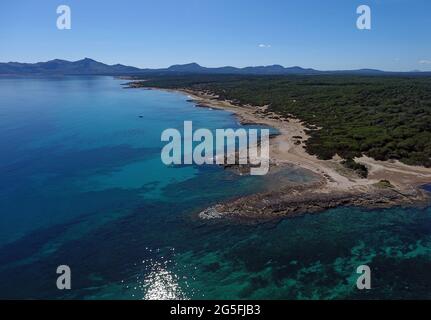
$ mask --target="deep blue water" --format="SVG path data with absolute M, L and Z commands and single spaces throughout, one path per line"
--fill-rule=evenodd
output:
M 248 299 L 423 298 L 431 298 L 431 208 L 395 208 L 383 210 L 365 210 L 357 208 L 339 208 L 322 213 L 274 222 L 250 225 L 221 221 L 201 221 L 195 217 L 198 211 L 216 202 L 272 187 L 270 179 L 288 179 L 299 181 L 311 179 L 299 170 L 287 170 L 274 177 L 241 177 L 215 166 L 165 166 L 160 159 L 160 133 L 167 128 L 181 128 L 184 120 L 192 120 L 195 127 L 214 128 L 237 128 L 240 124 L 227 112 L 193 107 L 185 95 L 151 90 L 125 89 L 120 85 L 125 81 L 104 77 L 62 77 L 64 78 L 0 79 L 0 298 L 75 298 L 98 299 L 118 298 L 131 299 L 176 297 L 189 299 L 218 298 Z M 365 263 L 372 268 L 372 291 L 356 290 L 356 267 Z M 70 265 L 72 272 L 72 290 L 62 292 L 56 288 L 56 267 L 63 264 Z

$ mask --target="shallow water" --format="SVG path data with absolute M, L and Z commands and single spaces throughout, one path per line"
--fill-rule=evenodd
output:
M 240 127 L 234 117 L 228 112 L 194 107 L 184 95 L 159 91 L 123 89 L 120 80 L 104 77 L 62 77 L 64 78 L 0 79 L 0 298 L 43 298 L 130 299 L 175 298 L 193 299 L 212 298 L 253 299 L 414 298 L 430 298 L 431 292 L 431 209 L 427 208 L 364 210 L 356 208 L 339 208 L 319 214 L 255 225 L 245 225 L 223 221 L 201 221 L 195 218 L 198 211 L 216 202 L 268 188 L 267 179 L 260 177 L 241 177 L 215 166 L 186 166 L 166 167 L 160 160 L 160 132 L 168 127 L 181 128 L 184 120 L 192 120 L 195 127 L 216 128 Z M 72 272 L 72 291 L 56 290 L 56 267 L 62 264 L 70 265 Z M 372 291 L 356 290 L 356 267 L 362 264 L 370 265 L 372 272 Z M 298 181 L 310 179 L 301 170 L 287 169 L 277 178 Z

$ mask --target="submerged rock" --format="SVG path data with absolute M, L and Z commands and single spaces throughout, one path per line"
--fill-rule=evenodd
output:
M 199 213 L 199 217 L 202 219 L 218 219 L 223 217 L 223 215 L 219 212 L 217 210 L 215 206 L 211 207 L 210 207 Z

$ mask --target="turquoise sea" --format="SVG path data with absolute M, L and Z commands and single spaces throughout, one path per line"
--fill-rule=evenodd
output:
M 241 127 L 229 112 L 194 107 L 185 95 L 152 90 L 124 89 L 121 84 L 126 81 L 107 77 L 60 77 L 56 78 L 0 78 L 0 298 L 109 299 L 141 299 L 164 298 L 195 299 L 326 299 L 431 298 L 431 208 L 394 208 L 382 210 L 368 210 L 357 208 L 339 208 L 318 214 L 256 224 L 244 224 L 223 220 L 203 221 L 196 218 L 196 213 L 214 203 L 276 186 L 277 179 L 304 181 L 312 179 L 299 170 L 289 169 L 271 177 L 242 177 L 215 166 L 165 166 L 160 159 L 160 133 L 167 128 L 182 128 L 183 120 L 192 120 L 194 126 L 213 129 Z M 372 289 L 359 291 L 356 287 L 356 268 L 364 263 L 372 269 Z M 72 273 L 72 290 L 58 290 L 56 268 L 60 265 L 69 265 Z

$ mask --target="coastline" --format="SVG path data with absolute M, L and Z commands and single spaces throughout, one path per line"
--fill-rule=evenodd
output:
M 344 167 L 341 163 L 342 159 L 337 156 L 330 160 L 321 160 L 314 156 L 307 153 L 303 146 L 308 138 L 303 122 L 293 117 L 287 118 L 271 112 L 267 112 L 267 106 L 262 107 L 237 105 L 230 101 L 220 100 L 212 94 L 186 89 L 147 88 L 174 92 L 179 92 L 186 95 L 199 107 L 205 107 L 233 112 L 241 124 L 256 124 L 269 126 L 278 130 L 279 134 L 270 139 L 270 162 L 276 166 L 295 166 L 309 172 L 319 178 L 315 182 L 299 185 L 286 182 L 277 191 L 263 192 L 220 203 L 201 211 L 198 215 L 203 219 L 234 218 L 249 220 L 256 220 L 294 216 L 307 213 L 315 213 L 339 206 L 358 206 L 368 208 L 386 208 L 394 206 L 423 206 L 430 202 L 430 193 L 420 187 L 431 182 L 431 168 L 406 165 L 397 161 L 378 161 L 365 156 L 354 160 L 366 166 L 369 173 L 367 178 L 361 178 L 355 172 Z M 143 88 L 139 86 L 134 86 L 129 83 L 129 88 Z

